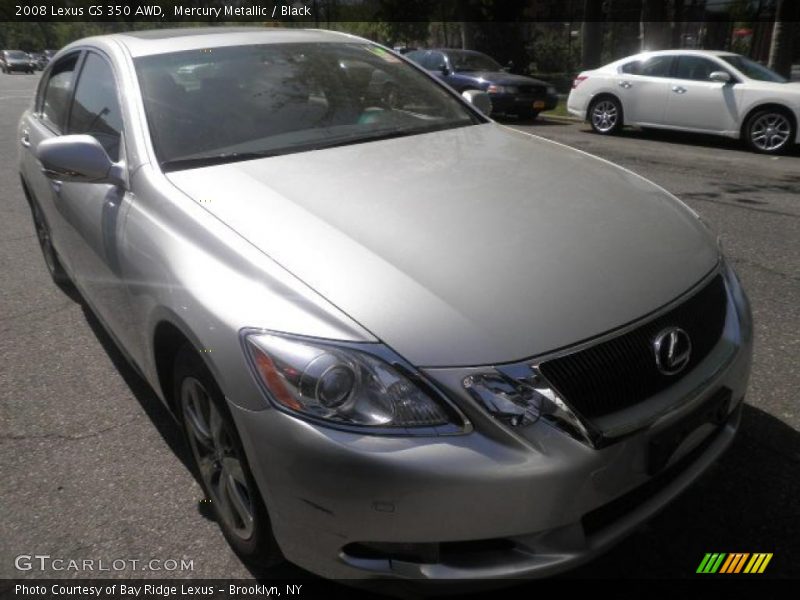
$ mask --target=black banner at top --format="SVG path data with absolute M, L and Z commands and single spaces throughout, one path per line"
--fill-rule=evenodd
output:
M 672 2 L 648 3 L 641 0 L 532 0 L 522 1 L 490 0 L 161 0 L 0 0 L 0 22 L 131 22 L 164 23 L 188 21 L 212 24 L 249 22 L 282 24 L 289 23 L 319 26 L 332 22 L 551 22 L 613 21 L 617 22 L 660 21 L 683 22 L 712 21 L 769 21 L 774 19 L 776 3 L 771 0 L 756 2 L 742 2 L 734 0 L 693 0 L 689 2 Z

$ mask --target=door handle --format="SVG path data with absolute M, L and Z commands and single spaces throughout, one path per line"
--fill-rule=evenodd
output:
M 685 93 L 687 91 L 685 87 L 679 86 L 672 86 L 672 91 L 676 93 L 681 94 Z
M 22 136 L 20 140 L 20 144 L 24 147 L 30 147 L 29 131 L 27 129 L 22 131 Z
M 629 81 L 622 80 L 618 82 L 619 86 L 625 89 L 629 89 L 633 86 L 632 85 Z

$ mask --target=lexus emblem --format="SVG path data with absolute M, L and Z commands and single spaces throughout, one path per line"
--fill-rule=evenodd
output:
M 656 363 L 660 372 L 666 375 L 675 375 L 684 369 L 689 362 L 691 354 L 691 341 L 688 334 L 682 329 L 677 327 L 672 327 L 661 332 L 656 336 L 653 345 Z

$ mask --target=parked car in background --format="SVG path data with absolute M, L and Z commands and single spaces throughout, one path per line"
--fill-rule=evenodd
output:
M 0 53 L 0 68 L 2 72 L 7 74 L 15 72 L 34 73 L 34 68 L 31 59 L 26 52 L 19 50 L 2 50 Z
M 598 134 L 614 134 L 626 125 L 714 134 L 743 139 L 751 150 L 762 153 L 780 153 L 799 141 L 798 124 L 800 120 L 800 83 L 790 82 L 770 69 L 744 56 L 722 51 L 676 50 L 644 53 L 624 58 L 597 69 L 580 73 L 575 79 L 567 104 L 570 113 L 588 121 Z
M 543 81 L 529 77 L 508 73 L 497 61 L 486 55 L 476 51 L 455 49 L 430 49 L 407 52 L 406 57 L 434 74 L 459 92 L 472 89 L 485 91 L 490 95 L 493 115 L 514 115 L 522 118 L 533 119 L 542 111 L 554 109 L 558 101 L 555 88 Z
M 285 559 L 329 578 L 521 578 L 552 574 L 581 564 L 608 548 L 674 499 L 726 450 L 738 430 L 752 358 L 752 322 L 748 299 L 712 233 L 694 212 L 666 191 L 629 171 L 571 148 L 497 124 L 475 109 L 484 91 L 457 92 L 387 49 L 350 35 L 314 30 L 217 29 L 137 31 L 79 40 L 59 52 L 18 125 L 19 172 L 47 269 L 58 283 L 71 281 L 183 429 L 196 474 L 225 537 L 242 559 L 262 566 Z M 392 81 L 399 93 L 387 100 L 380 93 Z

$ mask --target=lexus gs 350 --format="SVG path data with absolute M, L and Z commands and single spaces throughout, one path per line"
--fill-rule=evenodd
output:
M 755 152 L 773 154 L 783 152 L 800 141 L 798 126 L 800 118 L 800 83 L 789 82 L 779 74 L 748 58 L 728 52 L 682 50 L 643 53 L 616 61 L 598 69 L 580 73 L 574 81 L 568 100 L 568 110 L 572 114 L 588 121 L 596 133 L 613 134 L 626 125 L 714 134 L 743 140 Z
M 47 266 L 56 282 L 72 282 L 127 356 L 183 427 L 197 473 L 225 537 L 244 560 L 267 565 L 284 558 L 326 577 L 476 578 L 541 576 L 568 569 L 598 554 L 667 504 L 718 458 L 737 432 L 751 361 L 751 314 L 746 296 L 708 227 L 677 198 L 633 173 L 565 146 L 500 126 L 484 116 L 486 96 L 474 91 L 462 96 L 405 58 L 361 38 L 321 31 L 212 29 L 121 33 L 73 42 L 55 55 L 19 125 L 21 179 Z M 375 82 L 395 82 L 398 93 L 387 99 Z

